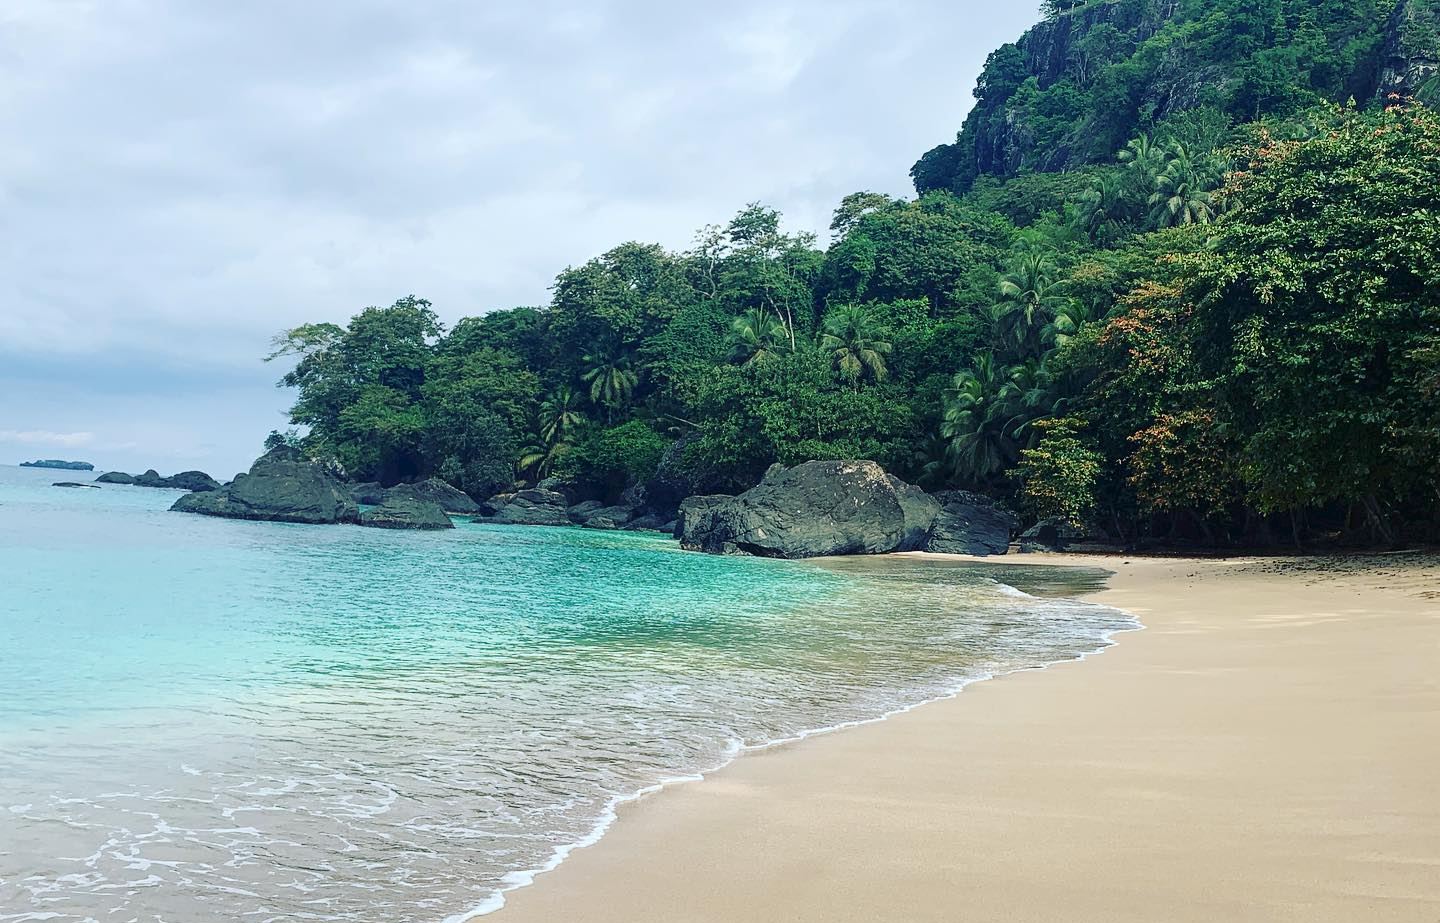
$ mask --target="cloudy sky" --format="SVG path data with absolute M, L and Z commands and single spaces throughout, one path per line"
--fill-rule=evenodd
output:
M 1035 19 L 1033 4 L 891 0 L 729 0 L 725 3 L 401 0 L 8 0 L 0 5 L 0 310 L 0 464 L 41 456 L 83 458 L 105 468 L 205 469 L 223 478 L 248 465 L 266 432 L 283 425 L 288 396 L 273 385 L 281 370 L 260 361 L 276 331 L 307 321 L 334 320 L 412 292 L 432 300 L 446 321 L 500 307 L 543 303 L 556 272 L 631 238 L 684 248 L 698 229 L 757 199 L 781 209 L 792 227 L 823 231 L 839 198 L 860 189 L 909 194 L 908 167 L 926 149 L 953 136 L 971 102 L 970 90 L 987 53 Z

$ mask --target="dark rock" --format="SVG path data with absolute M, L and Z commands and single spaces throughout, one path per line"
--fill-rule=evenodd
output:
M 679 526 L 678 520 L 671 520 L 660 527 L 659 531 L 669 534 L 674 535 L 676 534 Z
M 654 474 L 644 482 L 644 493 L 645 505 L 651 510 L 668 518 L 675 518 L 682 502 L 687 498 L 696 495 L 704 495 L 715 487 L 713 476 L 687 457 L 690 449 L 702 438 L 697 431 L 690 431 L 675 441 L 662 456 Z
M 888 476 L 900 505 L 903 517 L 903 531 L 895 550 L 900 552 L 922 550 L 929 544 L 934 525 L 941 512 L 941 503 L 924 491 L 897 478 Z
M 597 512 L 605 507 L 604 501 L 588 500 L 569 507 L 567 513 L 571 521 L 581 525 Z
M 29 462 L 21 462 L 18 467 L 54 469 L 63 470 L 94 471 L 94 465 L 87 462 L 50 459 L 42 459 Z
M 462 514 L 472 514 L 480 512 L 480 505 L 466 494 L 440 478 L 431 478 L 417 483 L 397 485 L 388 491 L 387 497 L 393 497 L 435 503 L 447 512 Z
M 82 483 L 67 481 L 55 482 L 51 486 L 64 488 L 101 489 L 96 484 L 90 483 Z
M 986 496 L 963 491 L 945 491 L 934 495 L 941 507 L 922 550 L 940 553 L 982 555 L 1007 553 L 1012 532 L 1018 527 L 1017 516 Z
M 138 486 L 157 488 L 165 487 L 165 479 L 154 469 L 147 469 L 144 473 L 135 477 L 133 483 Z
M 683 546 L 713 553 L 740 552 L 770 557 L 801 558 L 834 555 L 887 553 L 898 549 L 905 540 L 913 541 L 922 524 L 908 521 L 898 488 L 909 488 L 871 461 L 812 461 L 787 469 L 771 469 L 760 484 L 731 499 L 689 508 L 683 503 Z M 926 506 L 920 498 L 909 494 L 905 501 L 915 514 Z
M 228 486 L 218 490 L 190 493 L 178 498 L 171 510 L 232 518 L 315 524 L 352 523 L 359 521 L 358 508 L 343 484 L 327 473 L 324 469 L 308 460 L 295 448 L 282 445 L 271 450 L 256 460 L 247 474 L 238 477 Z
M 555 526 L 571 525 L 564 496 L 553 491 L 531 488 L 505 494 L 497 494 L 480 505 L 480 514 L 473 521 L 480 523 Z
M 349 491 L 352 498 L 357 504 L 378 505 L 384 503 L 387 493 L 386 489 L 377 481 L 375 482 L 363 482 L 350 485 Z
M 192 470 L 178 473 L 167 478 L 162 479 L 164 483 L 160 486 L 191 491 L 212 491 L 220 489 L 222 485 L 206 473 L 201 471 Z
M 667 520 L 657 513 L 653 512 L 646 512 L 634 518 L 623 524 L 622 528 L 628 531 L 666 531 Z
M 1083 539 L 1083 532 L 1062 519 L 1045 519 L 1036 523 L 1022 533 L 1019 538 L 1021 550 L 1026 552 L 1039 551 L 1062 551 L 1069 543 Z
M 193 491 L 211 491 L 220 489 L 222 485 L 205 472 L 194 470 L 181 472 L 169 477 L 163 477 L 153 469 L 149 469 L 141 475 L 132 476 L 122 472 L 111 472 L 100 476 L 96 480 L 103 483 L 130 484 L 144 487 Z
M 624 505 L 602 507 L 591 512 L 579 521 L 581 525 L 587 528 L 614 529 L 622 527 L 635 518 L 635 511 L 632 507 Z
M 733 499 L 732 495 L 716 494 L 686 498 L 680 503 L 672 532 L 685 547 L 698 547 L 701 541 L 700 536 L 712 528 L 711 516 L 715 509 Z
M 360 513 L 361 526 L 392 529 L 441 530 L 454 528 L 453 523 L 439 503 L 400 496 L 393 493 L 379 505 Z

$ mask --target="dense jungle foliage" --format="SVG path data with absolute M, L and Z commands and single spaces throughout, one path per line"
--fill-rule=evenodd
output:
M 554 474 L 606 499 L 645 479 L 677 438 L 697 493 L 745 489 L 774 462 L 865 457 L 926 488 L 965 487 L 1005 498 L 1034 518 L 1060 517 L 1121 539 L 1240 544 L 1340 540 L 1385 543 L 1435 536 L 1440 527 L 1440 117 L 1417 101 L 1391 94 L 1376 99 L 1393 5 L 1361 0 L 1118 0 L 1047 4 L 1045 23 L 990 58 L 961 137 L 916 164 L 917 199 L 856 192 L 837 206 L 827 248 L 759 204 L 702 231 L 684 253 L 632 241 L 557 276 L 549 305 L 488 311 L 444 329 L 428 301 L 413 296 L 359 313 L 345 326 L 311 323 L 280 335 L 275 355 L 296 362 L 281 384 L 298 389 L 290 438 L 360 478 L 390 482 L 437 474 L 478 497 Z M 996 133 L 980 123 L 1005 116 L 1025 127 L 1011 164 L 992 163 Z M 1412 46 L 1435 38 L 1402 16 Z

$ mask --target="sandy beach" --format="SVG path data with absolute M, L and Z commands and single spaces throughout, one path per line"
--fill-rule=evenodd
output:
M 499 921 L 667 923 L 722 921 L 1251 921 L 1440 921 L 1440 565 L 1434 557 L 1395 555 L 1343 560 L 1254 559 L 1222 561 L 1029 555 L 1015 563 L 1085 564 L 1114 570 L 1108 589 L 1092 599 L 1132 611 L 1146 624 L 1097 657 L 975 684 L 958 696 L 880 722 L 745 756 L 701 783 L 676 786 L 626 806 L 607 836 L 508 898 Z

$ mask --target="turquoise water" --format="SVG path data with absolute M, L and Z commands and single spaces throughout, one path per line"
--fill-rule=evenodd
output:
M 846 560 L 827 565 L 697 555 L 652 535 L 462 524 L 451 533 L 422 533 L 229 521 L 167 512 L 174 491 L 115 486 L 93 491 L 52 488 L 67 473 L 0 467 L 0 921 L 445 921 L 497 906 L 496 895 L 604 829 L 616 802 L 654 784 L 715 768 L 741 750 L 917 704 L 984 675 L 1072 658 L 1101 647 L 1110 632 L 1134 626 L 1128 616 L 1063 595 L 1096 586 L 1100 574 L 1045 570 Z

